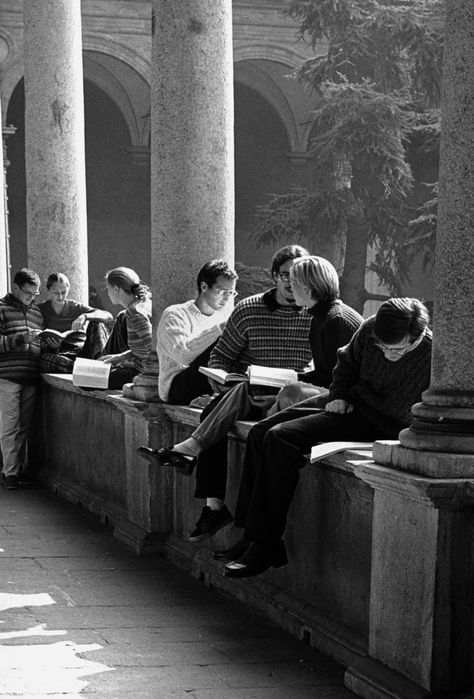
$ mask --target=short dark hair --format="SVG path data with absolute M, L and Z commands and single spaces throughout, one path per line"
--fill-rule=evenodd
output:
M 419 299 L 403 297 L 405 298 L 392 298 L 382 304 L 376 314 L 373 332 L 377 339 L 386 344 L 394 344 L 401 341 L 407 336 L 413 341 L 419 338 L 425 330 L 429 322 L 429 314 L 425 305 Z
M 14 275 L 13 283 L 20 287 L 20 288 L 27 284 L 40 286 L 41 281 L 39 275 L 32 270 L 27 268 L 23 268 Z
M 238 277 L 237 273 L 230 267 L 226 261 L 219 259 L 215 259 L 205 263 L 198 273 L 197 282 L 198 293 L 201 293 L 201 283 L 205 282 L 210 288 L 215 284 L 218 277 L 221 276 L 229 280 L 237 279 Z
M 299 245 L 287 245 L 278 250 L 273 257 L 271 268 L 271 275 L 277 274 L 282 265 L 290 260 L 309 255 L 309 253 L 306 249 Z

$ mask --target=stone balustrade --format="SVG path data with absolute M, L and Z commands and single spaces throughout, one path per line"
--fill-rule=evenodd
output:
M 298 637 L 338 660 L 346 668 L 346 685 L 358 695 L 375 699 L 420 699 L 434 692 L 468 687 L 474 673 L 472 609 L 473 558 L 470 544 L 474 528 L 473 503 L 474 482 L 463 479 L 433 479 L 393 469 L 374 462 L 370 451 L 342 452 L 301 470 L 300 479 L 289 514 L 285 538 L 290 564 L 243 581 L 231 580 L 222 575 L 223 564 L 212 560 L 212 550 L 232 546 L 241 533 L 230 526 L 198 545 L 186 540 L 200 513 L 203 502 L 194 498 L 194 477 L 186 477 L 169 468 L 153 467 L 135 453 L 138 445 L 167 446 L 188 437 L 199 422 L 199 409 L 127 399 L 118 391 L 90 391 L 74 387 L 70 375 L 44 375 L 33 456 L 37 462 L 40 478 L 61 496 L 93 512 L 111 527 L 116 538 L 138 554 L 163 555 L 205 583 L 241 600 Z M 229 467 L 227 503 L 231 512 L 235 508 L 245 441 L 252 423 L 240 421 L 229 435 Z M 389 443 L 376 443 L 373 454 L 391 448 Z

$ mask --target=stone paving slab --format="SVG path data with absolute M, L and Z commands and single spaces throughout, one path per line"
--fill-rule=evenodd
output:
M 354 696 L 343 687 L 343 669 L 333 661 L 274 626 L 238 602 L 208 588 L 161 557 L 135 557 L 112 539 L 111 531 L 96 518 L 41 488 L 0 492 L 0 697 L 20 696 L 24 699 L 79 699 L 83 697 L 102 699 L 310 699 L 349 699 Z

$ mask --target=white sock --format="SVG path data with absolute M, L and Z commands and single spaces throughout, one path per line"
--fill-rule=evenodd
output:
M 184 454 L 191 456 L 197 456 L 201 453 L 202 449 L 200 444 L 193 436 L 173 446 L 172 451 Z
M 216 498 L 207 498 L 206 500 L 206 504 L 210 509 L 215 511 L 223 509 L 225 505 L 224 501 L 221 500 Z

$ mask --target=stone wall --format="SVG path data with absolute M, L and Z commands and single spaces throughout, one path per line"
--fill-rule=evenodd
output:
M 232 545 L 240 534 L 230 526 L 199 546 L 188 542 L 187 535 L 198 517 L 203 503 L 194 499 L 194 477 L 188 478 L 169 469 L 152 467 L 135 453 L 139 444 L 161 447 L 188 436 L 199 420 L 199 410 L 125 400 L 120 392 L 86 391 L 73 387 L 70 376 L 45 375 L 35 450 L 41 479 L 61 496 L 95 513 L 113 527 L 114 536 L 138 554 L 162 554 L 207 584 L 218 588 L 263 612 L 281 626 L 349 666 L 366 653 L 368 643 L 371 554 L 372 489 L 354 475 L 354 466 L 341 455 L 302 470 L 299 485 L 290 511 L 286 539 L 290 562 L 287 566 L 246 581 L 232 581 L 222 576 L 222 565 L 212 559 L 212 550 Z M 247 433 L 251 423 L 241 422 L 229 438 L 228 506 L 234 509 L 240 475 L 240 466 Z

